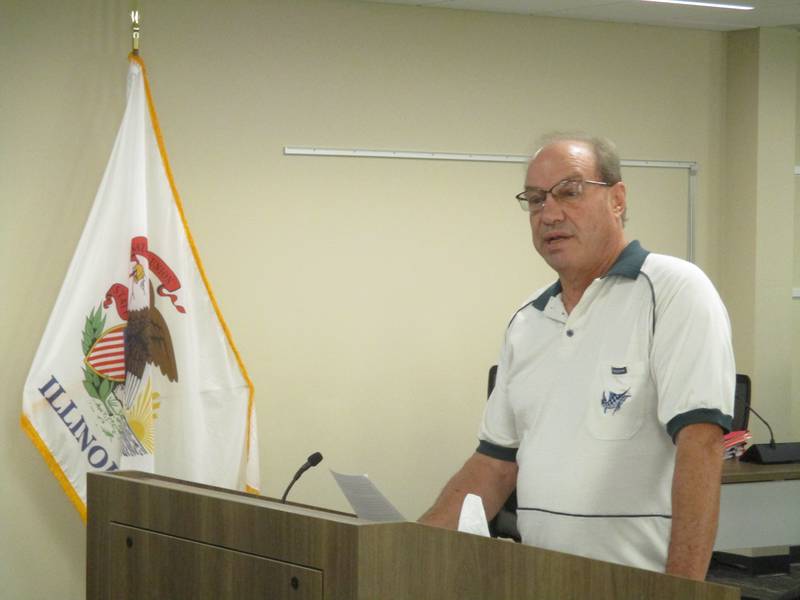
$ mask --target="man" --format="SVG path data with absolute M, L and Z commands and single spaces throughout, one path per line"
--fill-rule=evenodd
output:
M 730 429 L 734 395 L 735 371 L 727 313 L 713 285 L 697 267 L 680 259 L 646 252 L 637 242 L 625 242 L 626 188 L 620 177 L 619 159 L 611 142 L 582 135 L 552 138 L 533 156 L 519 201 L 529 212 L 534 247 L 558 275 L 558 282 L 536 293 L 511 319 L 500 356 L 496 384 L 485 411 L 476 452 L 450 480 L 432 508 L 419 522 L 454 529 L 465 493 L 481 495 L 488 517 L 493 517 L 516 486 L 518 503 L 518 527 L 526 544 L 702 580 L 706 574 L 717 529 L 724 432 Z

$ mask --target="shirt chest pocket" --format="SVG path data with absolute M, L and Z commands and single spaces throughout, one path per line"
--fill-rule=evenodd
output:
M 634 436 L 642 426 L 647 410 L 647 400 L 651 395 L 648 390 L 651 386 L 648 369 L 645 362 L 637 362 L 616 364 L 604 362 L 598 366 L 599 371 L 594 381 L 600 386 L 589 391 L 588 403 L 585 423 L 592 437 L 602 440 L 617 440 L 628 439 Z

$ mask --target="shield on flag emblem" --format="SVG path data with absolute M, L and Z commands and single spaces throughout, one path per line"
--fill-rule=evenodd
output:
M 120 324 L 109 329 L 100 336 L 95 342 L 84 359 L 85 364 L 95 373 L 102 378 L 121 383 L 125 382 L 125 362 L 124 335 L 126 324 Z

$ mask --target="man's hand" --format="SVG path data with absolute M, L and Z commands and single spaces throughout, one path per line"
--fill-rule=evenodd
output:
M 716 535 L 718 522 L 723 454 L 723 433 L 719 426 L 708 423 L 699 423 L 686 426 L 678 432 L 676 461 L 672 485 L 672 528 L 666 569 L 666 573 L 698 580 L 705 580 Z
M 492 519 L 497 513 L 516 486 L 517 463 L 492 458 L 481 453 L 474 453 L 463 466 L 449 481 L 433 506 L 419 519 L 419 523 L 456 530 L 464 497 L 468 492 L 481 496 L 488 520 Z

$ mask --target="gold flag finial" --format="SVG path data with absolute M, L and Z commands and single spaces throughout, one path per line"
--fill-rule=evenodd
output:
M 140 25 L 139 27 L 139 10 L 132 10 L 130 13 L 132 24 L 132 52 L 134 55 L 138 55 L 139 51 Z

